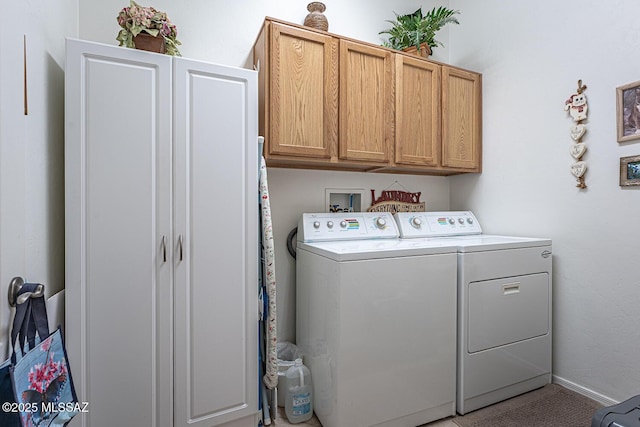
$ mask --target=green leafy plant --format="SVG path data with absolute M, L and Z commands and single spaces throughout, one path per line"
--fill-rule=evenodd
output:
M 177 46 L 182 44 L 177 39 L 177 28 L 170 20 L 165 12 L 158 11 L 152 7 L 142 7 L 132 0 L 129 7 L 124 7 L 119 13 L 117 17 L 117 22 L 122 28 L 115 39 L 119 41 L 119 46 L 125 46 L 131 48 L 135 48 L 134 37 L 143 32 L 155 37 L 159 35 L 163 37 L 165 42 L 166 52 L 167 55 L 181 56 Z
M 459 20 L 454 16 L 460 12 L 441 6 L 432 10 L 423 15 L 421 8 L 413 13 L 404 15 L 400 15 L 394 12 L 397 19 L 385 21 L 392 24 L 392 28 L 382 31 L 378 34 L 388 34 L 390 38 L 382 44 L 392 49 L 401 50 L 414 45 L 418 50 L 421 43 L 427 43 L 431 49 L 438 46 L 445 46 L 435 38 L 435 33 L 448 23 L 459 24 Z

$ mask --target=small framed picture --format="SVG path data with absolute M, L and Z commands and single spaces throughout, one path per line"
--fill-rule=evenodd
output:
M 631 140 L 640 139 L 640 81 L 616 88 L 617 109 L 617 138 L 618 142 L 626 142 Z
M 640 186 L 640 156 L 631 156 L 627 157 L 620 158 L 620 186 Z

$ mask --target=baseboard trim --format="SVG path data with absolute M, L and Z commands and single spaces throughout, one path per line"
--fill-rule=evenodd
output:
M 617 401 L 587 388 L 558 376 L 552 374 L 552 382 L 562 386 L 568 389 L 578 393 L 598 402 L 605 406 L 609 406 L 621 403 Z

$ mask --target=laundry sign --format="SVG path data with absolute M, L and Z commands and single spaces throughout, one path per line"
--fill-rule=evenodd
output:
M 396 190 L 382 190 L 380 196 L 376 198 L 375 190 L 371 189 L 372 205 L 366 210 L 369 212 L 389 212 L 393 213 L 398 212 L 422 212 L 426 211 L 426 206 L 425 202 L 420 202 L 421 192 L 412 192 Z

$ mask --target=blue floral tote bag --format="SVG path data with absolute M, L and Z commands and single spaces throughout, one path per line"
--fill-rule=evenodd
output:
M 18 409 L 20 414 L 23 427 L 58 426 L 65 426 L 80 410 L 72 380 L 60 328 L 59 328 L 22 356 L 11 369 L 11 375 Z
M 31 316 L 31 298 L 27 302 L 17 305 L 11 331 L 11 348 L 14 350 L 11 357 L 0 365 L 0 402 L 1 406 L 0 417 L 0 426 L 5 427 L 22 427 L 21 418 L 19 413 L 12 382 L 11 371 L 17 359 L 17 355 L 22 355 L 24 343 L 27 339 L 25 335 L 29 333 L 29 326 L 32 320 L 26 317 L 28 312 Z M 21 293 L 35 291 L 36 285 L 34 284 L 25 284 Z M 41 332 L 49 334 L 47 325 L 47 329 Z M 35 328 L 35 319 L 32 326 Z
M 30 297 L 17 305 L 11 332 L 12 356 L 0 366 L 0 396 L 2 408 L 1 427 L 21 426 L 26 427 L 65 426 L 81 409 L 78 404 L 60 328 L 50 334 L 44 296 L 34 298 Z M 20 293 L 33 292 L 35 284 L 25 283 Z

